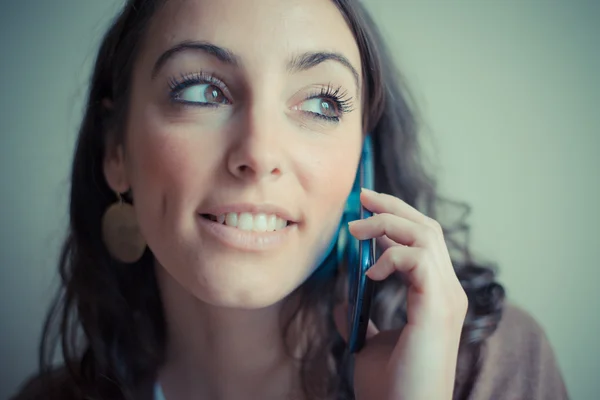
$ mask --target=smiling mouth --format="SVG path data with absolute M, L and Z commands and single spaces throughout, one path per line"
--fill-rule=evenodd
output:
M 218 215 L 206 214 L 200 214 L 202 218 L 212 221 L 216 223 L 239 229 L 244 231 L 265 232 L 269 232 L 281 230 L 296 223 L 280 218 L 274 214 L 259 213 L 255 214 L 246 212 L 240 213 L 230 213 Z

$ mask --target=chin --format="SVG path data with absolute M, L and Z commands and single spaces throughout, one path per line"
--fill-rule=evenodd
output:
M 263 287 L 251 287 L 243 284 L 238 286 L 235 285 L 229 288 L 225 289 L 221 287 L 215 288 L 211 288 L 203 287 L 198 289 L 195 294 L 198 299 L 208 304 L 218 307 L 241 309 L 249 310 L 266 308 L 276 304 L 287 297 L 290 292 L 282 292 L 278 290 L 267 290 Z
M 303 283 L 306 274 L 300 265 L 294 266 L 289 263 L 261 261 L 246 260 L 237 262 L 230 260 L 220 262 L 204 263 L 198 266 L 192 274 L 196 278 L 187 285 L 195 297 L 202 301 L 215 306 L 243 309 L 256 309 L 268 307 L 277 303 L 284 299 Z

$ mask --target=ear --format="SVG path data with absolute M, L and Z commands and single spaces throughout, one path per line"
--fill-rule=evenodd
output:
M 106 139 L 105 144 L 103 164 L 103 170 L 106 182 L 113 191 L 117 193 L 123 193 L 129 190 L 130 184 L 127 177 L 123 145 L 117 142 L 116 134 L 111 131 L 104 132 L 104 133 Z M 102 99 L 102 105 L 108 112 L 112 111 L 113 105 L 109 99 Z

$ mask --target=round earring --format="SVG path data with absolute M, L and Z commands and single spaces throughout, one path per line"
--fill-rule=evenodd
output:
M 121 194 L 117 193 L 118 201 L 112 204 L 105 212 L 102 218 L 102 238 L 109 253 L 114 259 L 123 263 L 136 263 L 142 256 L 146 247 L 146 243 L 139 229 L 134 208 L 131 204 L 125 203 L 122 198 Z

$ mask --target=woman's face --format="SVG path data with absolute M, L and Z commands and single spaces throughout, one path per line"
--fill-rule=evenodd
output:
M 248 308 L 264 307 L 283 299 L 308 277 L 332 238 L 354 179 L 362 143 L 360 54 L 353 36 L 336 6 L 330 0 L 170 0 L 153 18 L 134 69 L 130 106 L 122 155 L 110 160 L 108 182 L 115 182 L 115 174 L 132 189 L 136 212 L 142 233 L 160 265 L 195 297 L 215 305 Z

